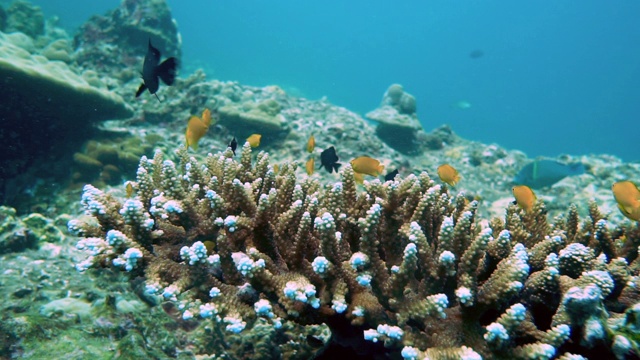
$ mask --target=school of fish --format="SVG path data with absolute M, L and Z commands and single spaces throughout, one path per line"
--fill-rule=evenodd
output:
M 521 169 L 514 179 L 515 184 L 512 188 L 514 203 L 528 213 L 533 211 L 537 198 L 532 188 L 546 188 L 566 177 L 584 174 L 586 170 L 582 163 L 566 164 L 554 160 L 536 159 Z M 171 57 L 160 63 L 161 52 L 148 40 L 148 48 L 141 73 L 143 81 L 135 95 L 137 98 L 146 90 L 157 97 L 160 81 L 170 86 L 175 82 L 178 64 L 177 58 Z M 612 186 L 613 196 L 621 213 L 630 220 L 640 222 L 640 191 L 634 182 L 627 180 L 615 182 Z M 188 119 L 185 134 L 185 146 L 197 151 L 199 141 L 207 132 L 212 123 L 212 112 L 208 109 L 204 109 L 201 116 L 193 115 Z M 378 177 L 382 175 L 385 167 L 380 160 L 365 155 L 350 160 L 355 180 L 358 184 L 363 184 L 366 176 Z M 338 172 L 341 165 L 335 146 L 330 146 L 320 153 L 320 168 L 324 168 L 328 173 Z M 440 180 L 447 185 L 454 187 L 459 183 L 462 177 L 456 169 L 449 164 L 444 163 L 439 166 L 436 171 Z M 316 143 L 315 135 L 311 134 L 306 142 L 305 149 L 310 155 L 305 163 L 305 171 L 309 177 L 315 173 L 315 158 L 314 154 Z M 254 133 L 245 140 L 253 149 L 261 145 L 262 134 Z M 398 168 L 384 175 L 384 181 L 393 181 L 399 173 Z M 228 145 L 235 156 L 237 141 L 235 136 Z M 469 54 L 473 58 L 480 58 L 484 53 L 480 50 L 475 50 Z M 456 107 L 467 109 L 471 106 L 467 101 L 460 101 Z M 126 196 L 131 196 L 133 189 L 128 186 Z M 277 171 L 276 164 L 273 169 Z

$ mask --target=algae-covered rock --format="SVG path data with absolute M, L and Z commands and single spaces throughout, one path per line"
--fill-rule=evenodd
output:
M 52 117 L 71 119 L 78 121 L 87 122 L 117 118 L 124 118 L 132 115 L 132 110 L 124 102 L 120 96 L 103 88 L 96 88 L 91 85 L 64 63 L 57 61 L 50 61 L 42 56 L 31 54 L 29 49 L 15 45 L 15 35 L 7 35 L 0 32 L 0 77 L 4 80 L 0 92 L 4 101 L 1 110 L 8 111 L 15 107 L 20 106 L 37 107 L 42 111 L 50 113 Z
M 50 60 L 55 60 L 62 61 L 68 63 L 72 61 L 71 55 L 72 51 L 71 47 L 69 43 L 66 39 L 59 39 L 52 42 L 45 47 L 41 52 L 41 54 Z
M 60 229 L 55 226 L 54 220 L 50 219 L 39 213 L 34 213 L 22 217 L 22 221 L 35 236 L 38 242 L 38 243 L 49 242 L 54 242 L 58 243 L 64 239 L 64 235 Z
M 64 235 L 60 229 L 56 227 L 54 221 L 40 214 L 35 213 L 20 217 L 16 215 L 16 210 L 10 207 L 0 206 L 0 253 L 18 252 L 31 248 L 36 248 L 41 242 L 59 242 L 64 239 Z
M 6 25 L 3 31 L 10 32 L 21 32 L 33 37 L 39 36 L 44 34 L 45 26 L 45 22 L 43 13 L 40 7 L 34 5 L 27 1 L 19 0 L 14 2 L 6 9 L 7 16 L 6 21 Z
M 94 140 L 88 141 L 81 152 L 77 152 L 73 155 L 72 180 L 81 184 L 89 182 L 100 184 L 108 184 L 113 185 L 121 182 L 123 174 L 130 178 L 134 176 L 141 156 L 145 154 L 151 156 L 152 144 L 136 137 L 118 137 L 111 139 L 103 140 L 99 142 Z
M 416 114 L 416 102 L 415 97 L 405 92 L 402 86 L 398 84 L 393 84 L 387 90 L 384 95 L 380 107 L 366 114 L 366 117 L 377 122 L 376 135 L 390 146 L 395 149 L 403 153 L 413 153 L 420 149 L 418 135 L 423 132 L 423 128 Z
M 99 71 L 126 82 L 139 76 L 138 69 L 142 64 L 142 60 L 147 51 L 149 40 L 166 58 L 171 56 L 181 59 L 181 38 L 178 32 L 177 23 L 172 17 L 169 6 L 165 0 L 145 0 L 133 1 L 127 0 L 121 2 L 120 6 L 104 15 L 97 15 L 92 17 L 84 24 L 80 28 L 74 39 L 75 59 L 78 63 Z
M 33 54 L 30 48 L 34 45 L 28 36 L 19 33 L 9 34 L 0 33 L 0 78 L 2 82 L 0 89 L 0 117 L 3 121 L 3 129 L 0 133 L 0 189 L 4 189 L 3 182 L 24 172 L 28 167 L 47 158 L 49 169 L 63 158 L 70 158 L 73 151 L 67 152 L 91 133 L 96 122 L 108 119 L 125 118 L 131 116 L 133 112 L 120 96 L 104 88 L 99 88 L 91 85 L 66 64 L 60 61 L 51 61 L 44 56 Z
M 226 127 L 239 138 L 245 138 L 254 133 L 260 133 L 266 138 L 276 136 L 280 134 L 288 132 L 289 128 L 285 126 L 285 119 L 280 113 L 281 107 L 276 100 L 268 99 L 257 103 L 250 101 L 239 103 L 234 103 L 223 106 L 218 109 L 220 117 L 219 124 Z
M 29 248 L 33 248 L 37 247 L 38 240 L 36 236 L 21 220 L 16 214 L 16 210 L 12 208 L 4 206 L 0 206 L 0 253 L 5 253 L 23 251 Z
M 411 115 L 415 114 L 417 109 L 416 100 L 414 96 L 404 91 L 404 88 L 399 84 L 392 84 L 385 93 L 383 97 L 382 106 L 388 105 L 394 107 L 401 114 Z
M 89 319 L 91 316 L 91 305 L 84 300 L 68 297 L 49 302 L 41 307 L 40 312 L 43 316 L 51 317 L 57 315 L 64 315 L 73 314 L 82 319 Z
M 385 105 L 366 114 L 366 117 L 377 122 L 376 135 L 391 147 L 403 153 L 410 153 L 418 149 L 417 138 L 417 133 L 424 131 L 416 115 L 410 115 L 402 114 L 395 108 L 389 105 Z

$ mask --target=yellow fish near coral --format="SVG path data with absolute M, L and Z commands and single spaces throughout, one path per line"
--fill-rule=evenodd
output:
M 311 135 L 308 140 L 307 144 L 306 145 L 306 149 L 308 153 L 313 153 L 315 146 L 315 139 L 313 135 Z
M 211 123 L 211 113 L 209 109 L 205 109 L 202 114 L 201 118 L 197 116 L 191 116 L 188 122 L 187 127 L 185 134 L 187 148 L 192 147 L 197 150 L 198 146 L 198 142 L 200 138 L 202 138 L 207 131 Z
M 261 136 L 263 135 L 257 134 L 253 134 L 247 138 L 247 140 L 252 148 L 258 147 L 260 144 Z
M 312 175 L 314 172 L 315 167 L 315 163 L 314 158 L 309 158 L 311 159 L 308 159 L 305 165 L 306 171 L 308 175 Z
M 459 182 L 461 178 L 457 170 L 448 164 L 443 164 L 438 167 L 437 172 L 440 179 L 444 182 L 451 186 L 455 186 Z
M 512 191 L 515 198 L 515 202 L 520 208 L 524 209 L 527 213 L 532 211 L 536 200 L 536 196 L 534 192 L 528 186 L 524 185 L 517 185 L 512 188 Z
M 131 198 L 133 194 L 134 190 L 133 186 L 131 181 L 127 181 L 125 187 L 126 196 L 127 198 Z
M 361 156 L 350 161 L 352 167 L 354 172 L 374 176 L 378 176 L 382 173 L 384 169 L 384 165 L 380 164 L 380 161 L 366 156 Z
M 632 220 L 640 222 L 640 191 L 634 183 L 630 181 L 621 181 L 613 184 L 612 189 L 614 196 L 619 208 L 623 215 Z
M 364 174 L 359 173 L 355 172 L 354 173 L 354 178 L 357 184 L 363 184 L 364 180 Z

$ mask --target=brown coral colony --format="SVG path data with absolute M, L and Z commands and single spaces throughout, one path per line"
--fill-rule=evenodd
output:
M 87 184 L 81 202 L 99 224 L 72 220 L 69 227 L 83 238 L 78 245 L 92 255 L 77 266 L 80 270 L 95 266 L 120 268 L 133 276 L 144 276 L 149 298 L 177 302 L 185 319 L 200 318 L 227 333 L 243 333 L 266 322 L 277 329 L 289 324 L 328 324 L 337 336 L 346 336 L 343 328 L 351 326 L 350 347 L 400 353 L 405 358 L 543 358 L 587 351 L 612 357 L 637 319 L 638 272 L 637 247 L 640 240 L 639 227 L 622 227 L 611 231 L 594 204 L 587 219 L 580 220 L 575 209 L 548 225 L 542 201 L 526 212 L 510 204 L 504 218 L 481 225 L 476 216 L 477 204 L 436 184 L 425 172 L 396 181 L 365 183 L 363 192 L 358 190 L 350 165 L 340 171 L 340 181 L 326 186 L 308 178 L 297 180 L 295 164 L 285 163 L 275 175 L 267 153 L 261 151 L 252 162 L 251 147 L 246 143 L 237 162 L 230 150 L 208 156 L 202 164 L 180 149 L 178 165 L 157 151 L 153 159 L 142 158 L 133 187 L 136 195 L 122 202 Z

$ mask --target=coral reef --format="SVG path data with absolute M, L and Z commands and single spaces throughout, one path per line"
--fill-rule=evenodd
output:
M 74 47 L 76 51 L 76 59 L 78 64 L 104 73 L 108 73 L 113 77 L 124 82 L 138 78 L 138 68 L 143 57 L 146 53 L 149 40 L 167 57 L 172 56 L 180 58 L 181 50 L 181 38 L 178 32 L 176 23 L 165 0 L 123 0 L 120 6 L 103 16 L 97 15 L 88 20 L 80 29 L 74 38 Z
M 402 86 L 398 84 L 392 84 L 385 93 L 380 107 L 366 114 L 366 117 L 377 122 L 376 135 L 390 146 L 395 149 L 403 153 L 414 153 L 420 149 L 417 137 L 423 130 L 416 113 L 416 101 L 413 96 L 405 92 Z
M 35 94 L 37 101 L 5 115 L 17 124 L 0 130 L 7 150 L 0 157 L 7 175 L 18 174 L 7 181 L 0 176 L 0 199 L 16 208 L 0 207 L 0 270 L 2 277 L 0 336 L 0 358 L 264 358 L 308 359 L 333 357 L 415 359 L 639 358 L 638 251 L 640 230 L 622 217 L 610 193 L 611 182 L 638 177 L 640 166 L 607 155 L 561 156 L 556 160 L 588 164 L 588 173 L 561 181 L 536 193 L 541 202 L 528 214 L 511 205 L 511 179 L 529 159 L 521 152 L 459 138 L 447 125 L 426 134 L 417 122 L 415 98 L 394 84 L 385 92 L 376 126 L 352 112 L 321 99 L 314 101 L 292 96 L 277 86 L 253 87 L 230 81 L 207 80 L 202 70 L 179 79 L 156 98 L 133 99 L 148 38 L 167 56 L 180 56 L 180 35 L 164 0 L 124 0 L 116 10 L 89 20 L 72 40 L 51 19 L 43 22 L 40 11 L 19 0 L 7 13 L 0 9 L 0 31 L 21 26 L 24 33 L 1 34 L 15 49 L 4 54 L 29 56 L 37 67 L 66 68 L 98 91 L 113 91 L 132 101 L 133 116 L 123 121 L 103 121 L 70 112 L 59 122 L 48 115 L 50 94 Z M 188 117 L 209 108 L 222 117 L 199 142 L 199 149 L 141 159 L 154 148 L 173 149 L 183 145 Z M 400 170 L 395 182 L 369 181 L 355 186 L 348 160 L 364 155 L 379 158 L 387 169 Z M 318 171 L 309 177 L 294 164 L 320 152 L 333 145 L 344 166 L 340 174 Z M 224 149 L 234 135 L 240 142 L 253 132 L 265 133 L 257 157 L 247 146 L 237 158 Z M 452 164 L 463 177 L 454 190 L 427 175 L 444 162 Z M 81 237 L 64 237 L 59 228 L 84 206 L 85 214 L 69 222 L 69 229 Z M 311 134 L 318 142 L 314 154 L 308 155 L 304 145 Z M 59 135 L 58 125 L 74 124 L 73 132 Z M 90 182 L 78 204 L 79 185 Z M 408 132 L 398 137 L 384 136 L 403 128 Z
M 82 142 L 84 137 L 90 134 L 96 122 L 108 119 L 128 117 L 133 114 L 131 108 L 125 104 L 121 97 L 102 86 L 98 87 L 88 82 L 71 68 L 61 61 L 51 61 L 41 55 L 33 54 L 34 44 L 30 37 L 22 33 L 0 34 L 0 75 L 3 80 L 3 85 L 0 89 L 0 96 L 3 100 L 0 106 L 0 113 L 7 124 L 0 132 L 0 154 L 0 199 L 8 200 L 5 187 L 5 182 L 22 174 L 29 168 L 33 168 L 39 161 L 49 161 L 42 175 L 56 171 L 51 168 L 52 159 L 64 157 L 70 147 Z
M 5 79 L 2 94 L 6 107 L 22 108 L 37 107 L 55 117 L 77 118 L 84 122 L 126 117 L 132 114 L 131 109 L 125 105 L 121 97 L 109 91 L 104 87 L 95 87 L 91 85 L 71 68 L 59 61 L 49 61 L 45 58 L 29 53 L 32 46 L 30 38 L 21 33 L 8 34 L 0 33 L 0 75 Z M 64 47 L 64 42 L 54 42 L 48 47 L 59 48 Z M 9 108 L 2 111 L 13 112 L 17 111 Z
M 251 147 L 245 144 L 237 162 L 230 150 L 208 156 L 200 163 L 179 149 L 177 164 L 157 151 L 153 159 L 141 158 L 136 181 L 130 183 L 136 196 L 121 200 L 87 184 L 82 197 L 86 217 L 69 221 L 69 231 L 82 237 L 77 246 L 91 255 L 76 265 L 81 272 L 91 268 L 120 269 L 133 279 L 143 276 L 146 285 L 138 294 L 150 304 L 169 300 L 177 305 L 178 317 L 211 334 L 197 341 L 196 353 L 235 356 L 255 352 L 255 358 L 308 358 L 323 351 L 385 352 L 408 359 L 491 358 L 549 359 L 556 356 L 590 356 L 613 357 L 638 356 L 637 326 L 640 225 L 611 228 L 595 204 L 590 205 L 588 218 L 581 220 L 575 207 L 548 225 L 544 203 L 538 202 L 528 214 L 510 204 L 503 220 L 480 221 L 477 216 L 477 202 L 449 193 L 446 186 L 436 185 L 425 172 L 385 183 L 376 180 L 364 183 L 364 192 L 357 189 L 350 166 L 343 166 L 340 182 L 324 185 L 310 178 L 297 181 L 295 164 L 284 163 L 276 175 L 263 151 L 252 161 Z M 304 344 L 317 343 L 314 353 L 296 349 L 287 354 L 277 345 L 292 344 L 288 328 L 307 335 Z M 237 333 L 263 341 L 238 343 Z M 318 338 L 317 325 L 332 333 Z
M 117 137 L 112 139 L 104 139 L 98 142 L 94 140 L 88 141 L 81 152 L 76 152 L 73 156 L 74 167 L 71 177 L 73 182 L 80 183 L 92 182 L 104 185 L 113 185 L 121 183 L 124 175 L 128 177 L 134 176 L 140 157 L 145 154 L 151 152 L 154 142 L 150 142 L 148 136 L 145 140 L 137 137 Z
M 6 32 L 6 33 L 19 32 L 23 33 L 33 38 L 44 34 L 45 30 L 45 21 L 44 16 L 40 7 L 34 5 L 27 1 L 19 0 L 11 3 L 11 4 L 6 10 L 6 18 L 4 21 L 0 20 L 0 31 Z

